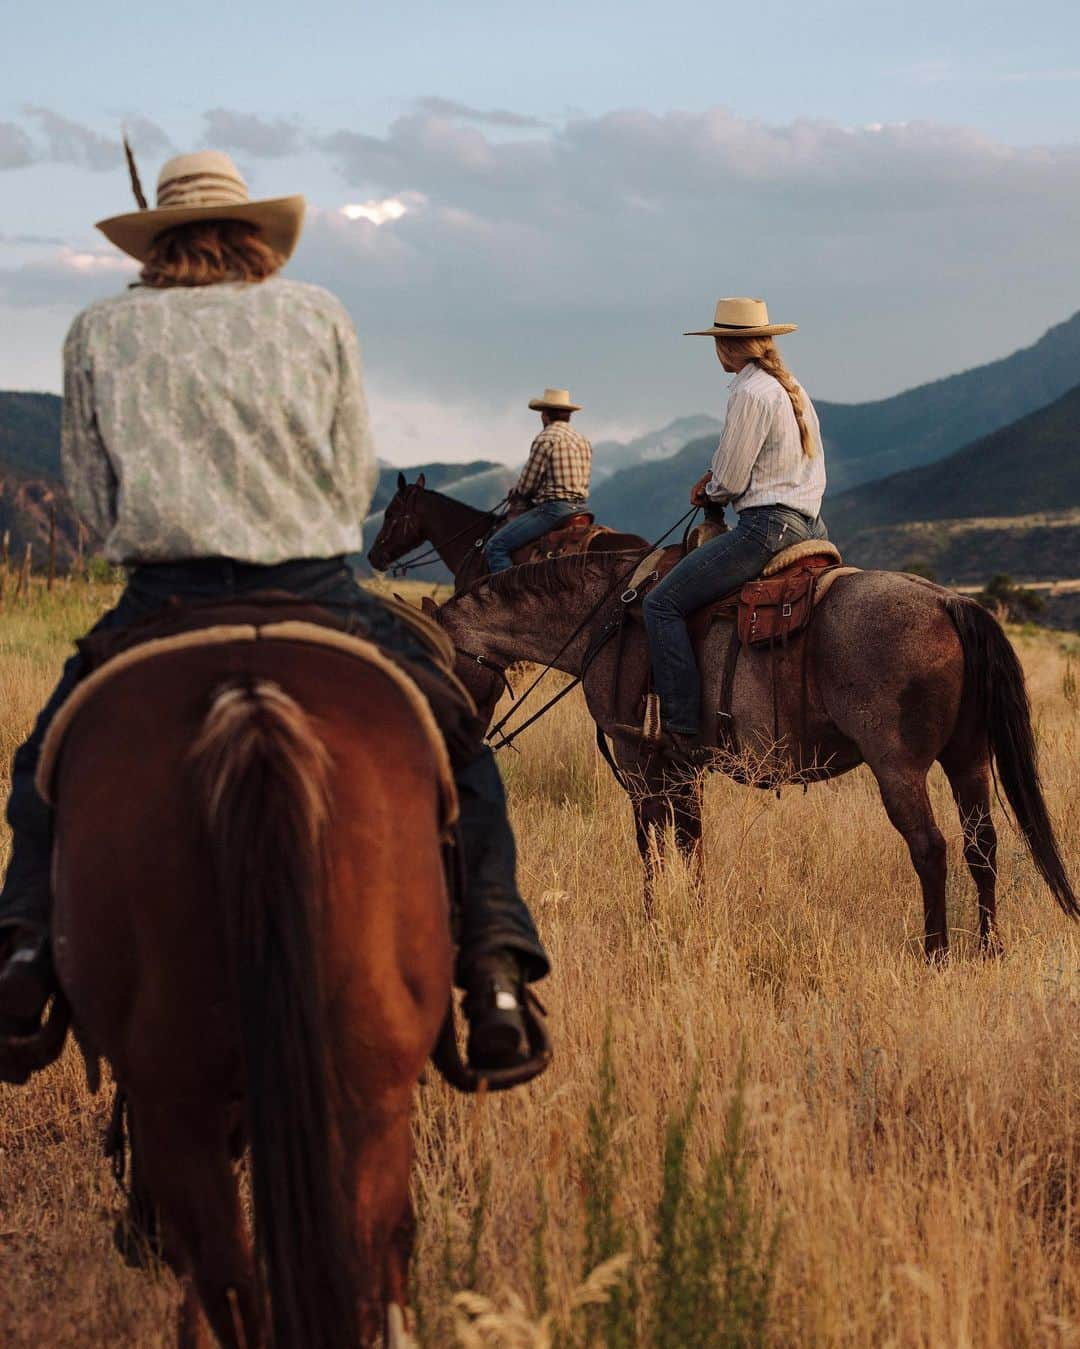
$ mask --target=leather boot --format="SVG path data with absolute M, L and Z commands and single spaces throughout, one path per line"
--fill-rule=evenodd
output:
M 42 1014 L 54 989 L 54 984 L 47 931 L 34 924 L 20 922 L 9 925 L 6 933 L 0 928 L 0 940 L 6 935 L 8 939 L 0 974 L 0 1036 L 31 1036 L 39 1027 Z
M 466 992 L 462 1007 L 469 1025 L 467 1055 L 470 1065 L 477 1070 L 505 1069 L 526 1061 L 529 1056 L 529 1045 L 524 1014 L 523 974 L 518 959 L 511 952 L 495 952 L 475 958 L 465 978 Z

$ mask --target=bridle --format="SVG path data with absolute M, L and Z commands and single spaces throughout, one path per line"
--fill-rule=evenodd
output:
M 436 542 L 430 540 L 426 549 L 418 556 L 405 561 L 397 560 L 389 565 L 390 574 L 395 577 L 404 577 L 408 572 L 442 559 L 441 549 L 454 543 L 476 529 L 476 522 L 471 522 L 453 534 Z M 486 516 L 482 523 L 482 532 L 472 545 L 477 552 L 482 550 L 501 516 L 509 498 L 505 496 Z M 404 526 L 419 527 L 418 516 L 405 508 L 392 522 L 393 528 L 389 537 Z M 415 485 L 410 491 L 415 492 Z

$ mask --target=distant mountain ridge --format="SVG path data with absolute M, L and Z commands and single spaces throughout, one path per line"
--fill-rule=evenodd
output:
M 841 491 L 907 469 L 930 463 L 1053 402 L 1075 386 L 1080 378 L 1080 316 L 1079 312 L 1046 332 L 1037 342 L 1006 357 L 878 401 L 858 404 L 815 402 L 822 427 L 831 492 Z
M 1080 385 L 1052 403 L 934 463 L 905 471 L 840 494 L 829 502 L 827 516 L 831 533 L 842 543 L 852 540 L 862 530 L 911 522 L 962 518 L 1028 515 L 1039 511 L 1060 511 L 1080 504 Z
M 34 477 L 57 478 L 60 472 L 60 427 L 62 399 L 55 394 L 11 391 L 0 391 L 0 473 L 12 471 Z

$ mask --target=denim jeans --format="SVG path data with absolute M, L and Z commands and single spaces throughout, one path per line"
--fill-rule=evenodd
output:
M 482 741 L 483 728 L 477 720 L 475 742 L 467 746 L 447 740 L 459 797 L 460 823 L 466 878 L 460 921 L 459 977 L 467 975 L 469 961 L 490 951 L 511 949 L 520 957 L 527 978 L 538 979 L 549 971 L 548 960 L 517 885 L 515 840 L 508 819 L 502 782 L 491 751 Z M 258 590 L 278 590 L 351 614 L 357 631 L 397 655 L 437 671 L 425 646 L 376 596 L 361 587 L 341 558 L 291 561 L 270 567 L 218 559 L 134 568 L 116 607 L 102 616 L 94 631 L 123 627 L 163 606 L 173 595 L 187 600 L 228 599 Z M 82 657 L 77 654 L 66 662 L 61 678 L 26 742 L 15 752 L 7 817 L 13 833 L 12 854 L 0 899 L 0 925 L 14 920 L 47 926 L 51 909 L 50 874 L 54 812 L 37 794 L 34 778 L 42 741 L 56 712 L 83 674 Z
M 490 571 L 496 573 L 512 567 L 511 554 L 519 548 L 535 540 L 567 518 L 587 509 L 587 503 L 583 501 L 550 500 L 535 506 L 509 522 L 491 536 L 485 547 L 485 555 Z
M 813 520 L 790 507 L 764 506 L 741 511 L 737 527 L 689 553 L 645 598 L 643 610 L 655 686 L 660 700 L 661 720 L 665 729 L 684 735 L 698 735 L 701 721 L 701 680 L 687 625 L 688 617 L 705 605 L 757 576 L 774 553 L 809 538 L 826 539 L 828 533 L 820 516 Z

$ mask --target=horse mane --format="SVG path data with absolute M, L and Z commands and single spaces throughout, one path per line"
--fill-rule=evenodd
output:
M 515 566 L 494 575 L 488 574 L 479 578 L 458 595 L 446 602 L 451 604 L 468 597 L 481 602 L 488 598 L 513 601 L 533 597 L 552 598 L 569 591 L 580 590 L 588 577 L 609 578 L 612 571 L 619 565 L 629 569 L 631 559 L 642 556 L 641 549 L 624 552 L 576 553 Z

